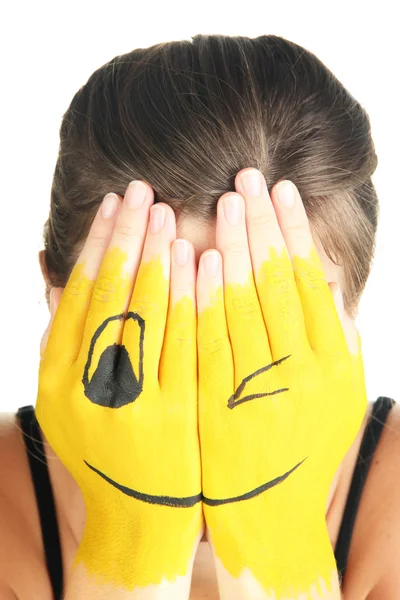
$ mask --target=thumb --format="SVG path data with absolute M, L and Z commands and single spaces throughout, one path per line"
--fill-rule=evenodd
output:
M 48 325 L 41 339 L 40 346 L 40 357 L 42 358 L 46 347 L 51 328 L 62 293 L 64 288 L 56 288 L 52 287 L 50 291 L 49 297 L 50 311 L 50 317 Z
M 343 325 L 344 315 L 344 310 L 343 297 L 340 286 L 338 282 L 331 282 L 328 284 L 331 290 L 339 317 Z
M 360 340 L 358 331 L 353 320 L 347 314 L 344 309 L 344 304 L 343 297 L 340 286 L 337 281 L 328 283 L 331 290 L 344 333 L 345 334 L 348 347 L 351 353 L 357 355 L 359 351 Z

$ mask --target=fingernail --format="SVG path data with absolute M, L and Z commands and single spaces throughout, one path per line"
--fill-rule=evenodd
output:
M 223 203 L 223 207 L 226 220 L 232 225 L 236 225 L 240 223 L 242 216 L 242 201 L 240 197 L 231 195 L 225 198 Z
M 152 205 L 150 212 L 150 221 L 149 226 L 151 233 L 157 233 L 161 231 L 164 226 L 165 222 L 166 212 L 164 207 L 157 205 Z
M 291 181 L 286 180 L 281 182 L 277 185 L 277 192 L 278 198 L 281 204 L 286 208 L 290 208 L 294 206 L 295 202 L 295 189 Z
M 180 266 L 184 266 L 188 262 L 189 250 L 186 240 L 179 239 L 174 242 L 174 258 L 176 263 Z
M 133 180 L 135 181 L 130 182 L 129 186 L 130 190 L 128 194 L 127 201 L 127 205 L 131 208 L 135 209 L 141 207 L 145 199 L 147 191 L 147 187 L 140 181 Z
M 116 212 L 119 204 L 119 200 L 117 196 L 112 193 L 108 193 L 110 194 L 106 194 L 102 202 L 101 211 L 103 218 L 109 218 L 113 216 Z
M 245 195 L 250 196 L 261 196 L 263 189 L 263 184 L 262 177 L 260 172 L 256 170 L 251 170 L 242 175 L 241 180 L 242 185 Z
M 209 276 L 213 276 L 217 275 L 219 266 L 219 254 L 216 252 L 210 252 L 203 257 L 205 271 Z

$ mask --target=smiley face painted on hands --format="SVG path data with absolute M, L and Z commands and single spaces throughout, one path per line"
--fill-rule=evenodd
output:
M 124 319 L 125 326 L 130 319 L 137 323 L 139 348 L 138 355 L 139 363 L 135 369 L 132 365 L 128 351 L 125 346 L 115 343 L 102 351 L 97 366 L 90 377 L 92 362 L 97 343 L 101 345 L 101 335 L 107 327 L 115 321 L 120 321 L 124 318 L 124 314 L 108 317 L 99 327 L 92 339 L 82 381 L 86 397 L 93 403 L 110 408 L 119 408 L 133 402 L 139 397 L 143 390 L 144 373 L 143 368 L 143 346 L 145 331 L 145 322 L 137 313 L 129 312 Z M 278 484 L 300 465 L 302 461 L 286 473 L 264 484 L 237 497 L 218 499 L 206 498 L 200 493 L 190 497 L 155 496 L 138 491 L 116 482 L 100 470 L 91 465 L 85 460 L 86 465 L 97 473 L 105 480 L 123 493 L 145 502 L 156 504 L 172 506 L 191 506 L 201 500 L 210 505 L 214 505 L 248 499 Z M 260 369 L 246 377 L 241 383 L 236 391 L 228 400 L 228 407 L 231 409 L 243 403 L 254 399 L 287 391 L 287 387 L 272 392 L 252 393 L 247 392 L 248 383 L 255 378 L 259 378 L 262 374 L 289 357 L 284 358 Z M 259 389 L 264 388 L 262 382 L 254 381 L 252 387 Z

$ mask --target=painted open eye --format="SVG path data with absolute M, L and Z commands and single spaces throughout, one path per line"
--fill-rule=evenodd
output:
M 86 397 L 93 403 L 106 407 L 119 408 L 135 401 L 143 390 L 143 350 L 145 323 L 144 319 L 134 312 L 128 312 L 125 319 L 125 324 L 130 318 L 134 322 L 128 326 L 138 326 L 137 336 L 139 348 L 137 365 L 132 365 L 130 356 L 125 346 L 115 343 L 106 347 L 103 351 L 94 372 L 89 381 L 89 373 L 96 344 L 101 344 L 101 334 L 112 321 L 124 319 L 124 314 L 115 315 L 108 318 L 99 326 L 92 338 L 82 380 Z
M 287 391 L 290 389 L 288 388 L 283 388 L 270 392 L 258 393 L 254 393 L 247 395 L 241 396 L 244 391 L 247 383 L 251 380 L 290 357 L 292 355 L 288 355 L 263 367 L 257 370 L 244 378 L 238 387 L 236 391 L 228 400 L 227 406 L 231 409 L 243 403 L 253 399 L 268 396 Z

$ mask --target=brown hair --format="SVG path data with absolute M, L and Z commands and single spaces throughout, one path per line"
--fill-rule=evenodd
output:
M 98 207 L 107 192 L 113 191 L 123 196 L 128 183 L 134 179 L 145 179 L 154 189 L 155 200 L 170 204 L 178 217 L 188 214 L 205 221 L 216 218 L 216 204 L 221 194 L 234 189 L 234 178 L 239 170 L 253 166 L 264 172 L 269 190 L 280 179 L 291 179 L 299 190 L 313 231 L 327 255 L 335 264 L 343 266 L 344 306 L 350 316 L 354 315 L 369 274 L 374 251 L 379 207 L 376 192 L 371 180 L 377 161 L 367 113 L 324 64 L 312 52 L 275 34 L 253 38 L 218 35 L 197 35 L 189 40 L 166 42 L 118 56 L 96 70 L 77 92 L 63 117 L 60 129 L 60 146 L 52 184 L 50 213 L 44 227 L 45 265 L 52 286 L 64 287 L 80 252 Z

